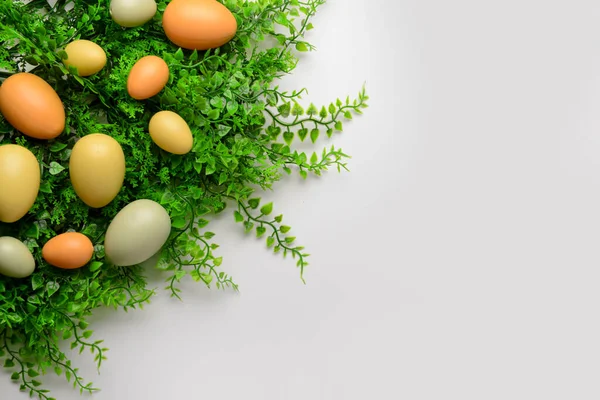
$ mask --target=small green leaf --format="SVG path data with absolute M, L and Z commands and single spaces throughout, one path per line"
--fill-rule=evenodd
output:
M 342 131 L 343 129 L 342 122 L 340 121 L 336 121 L 335 125 L 335 129 L 338 131 Z
M 277 216 L 274 219 L 276 222 L 281 223 L 283 219 L 283 215 L 282 214 Z
M 13 372 L 11 376 L 11 380 L 19 380 L 20 378 L 20 373 L 18 372 Z M 6 367 L 6 364 L 5 365 Z
M 248 200 L 248 204 L 250 208 L 254 209 L 258 208 L 258 207 L 260 203 L 260 198 L 252 198 Z
M 299 173 L 302 178 L 303 179 L 307 179 L 308 174 L 307 174 L 306 170 L 300 170 L 300 172 Z
M 301 51 L 308 51 L 308 46 L 303 42 L 299 42 L 297 43 L 296 44 L 296 50 Z
M 42 181 L 40 185 L 40 192 L 45 193 L 52 193 L 52 191 L 50 183 L 47 181 Z
M 4 363 L 4 367 L 7 368 L 11 368 L 15 366 L 14 361 L 11 359 L 6 359 Z
M 186 218 L 182 217 L 177 217 L 179 218 L 175 218 L 172 223 L 172 227 L 176 229 L 182 229 L 187 226 L 187 222 Z
M 329 106 L 328 110 L 330 114 L 335 114 L 336 110 L 337 110 L 335 105 L 332 102 Z
M 286 243 L 289 244 L 293 243 L 294 242 L 296 238 L 294 237 L 286 237 L 285 240 Z
M 49 149 L 52 152 L 58 152 L 66 148 L 67 146 L 67 144 L 58 142 L 56 142 L 52 144 Z
M 283 225 L 280 227 L 280 231 L 285 234 L 285 233 L 289 232 L 291 228 L 290 226 Z
M 263 215 L 267 215 L 271 214 L 271 213 L 273 209 L 273 203 L 271 202 L 263 206 L 260 210 L 260 211 Z
M 39 373 L 36 371 L 32 369 L 28 369 L 27 374 L 28 376 L 33 378 L 39 376 Z
M 103 263 L 98 261 L 95 261 L 90 264 L 90 271 L 93 271 L 91 272 L 98 270 L 101 266 L 102 268 Z
M 266 240 L 267 246 L 268 248 L 269 246 L 269 248 L 273 246 L 275 242 L 275 238 L 271 236 L 269 236 L 269 238 L 268 236 Z
M 44 285 L 44 280 L 43 275 L 39 274 L 35 274 L 32 278 L 32 288 L 33 290 L 37 290 L 38 289 Z
M 256 229 L 257 238 L 263 236 L 266 232 L 266 228 L 262 226 L 258 226 Z
M 242 222 L 244 219 L 243 215 L 238 211 L 234 211 L 234 216 L 236 223 Z
M 174 56 L 175 60 L 179 61 L 183 60 L 184 56 L 183 51 L 180 47 L 176 52 Z
M 314 165 L 315 164 L 318 162 L 318 157 L 316 153 L 317 152 L 313 152 L 313 153 L 310 159 L 310 163 Z
M 300 140 L 303 142 L 308 134 L 308 129 L 306 128 L 300 128 L 297 133 Z
M 84 331 L 82 335 L 83 335 L 83 337 L 87 339 L 91 337 L 93 335 L 93 331 L 87 330 L 89 331 Z M 287 237 L 286 240 L 287 242 Z
M 310 135 L 312 143 L 314 143 L 316 142 L 318 138 L 320 133 L 319 129 L 315 128 L 313 130 L 312 128 Z
M 294 133 L 291 131 L 287 131 L 283 133 L 283 138 L 286 144 L 291 145 L 292 141 L 293 143 Z
M 66 169 L 61 165 L 58 163 L 54 161 L 53 160 L 50 164 L 50 168 L 49 171 L 51 175 L 56 175 L 60 173 Z
M 322 119 L 323 119 L 327 117 L 328 115 L 327 110 L 324 105 L 320 110 L 319 115 Z

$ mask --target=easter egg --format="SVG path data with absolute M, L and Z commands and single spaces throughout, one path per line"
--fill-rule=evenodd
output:
M 104 245 L 105 253 L 109 261 L 118 266 L 129 266 L 138 264 L 147 260 L 157 253 L 166 242 L 171 232 L 171 220 L 166 210 L 159 204 L 151 200 L 141 199 L 129 204 L 119 211 L 110 224 L 106 232 Z
M 76 193 L 84 203 L 93 208 L 101 208 L 110 203 L 118 194 L 123 184 L 125 175 L 125 159 L 123 151 L 119 143 L 110 136 L 99 133 L 87 135 L 78 140 L 72 150 L 69 163 L 69 170 L 71 182 Z
M 150 55 L 143 57 L 134 64 L 128 76 L 127 85 L 127 90 L 130 96 L 137 100 L 141 100 L 149 98 L 159 93 L 164 88 L 168 81 L 169 77 L 169 70 L 168 66 L 164 60 L 157 56 Z
M 54 237 L 45 244 L 42 249 L 42 256 L 49 264 L 62 269 L 76 269 L 84 266 L 91 260 L 94 250 L 93 244 L 89 238 L 83 234 L 76 232 L 67 232 Z
M 192 150 L 193 142 L 193 138 L 191 130 L 185 120 L 176 113 L 169 111 L 159 111 L 150 119 L 149 126 L 149 132 L 152 139 L 157 146 L 166 151 L 175 154 L 185 154 Z
M 237 21 L 231 12 L 220 2 L 213 0 L 173 0 L 166 7 L 163 17 L 163 28 L 167 37 L 176 45 L 188 49 L 205 50 L 222 46 L 235 36 L 237 29 Z
M 33 205 L 37 197 L 40 186 L 40 167 L 38 161 L 32 152 L 21 146 L 12 144 L 0 145 L 0 221 L 7 223 L 11 223 L 19 220 L 28 212 Z
M 0 274 L 8 277 L 17 278 L 24 278 L 31 275 L 35 269 L 35 261 L 33 255 L 25 244 L 17 239 L 12 237 L 5 236 L 0 238 Z
M 118 25 L 125 27 L 136 27 L 144 24 L 153 18 L 157 10 L 157 5 L 155 0 L 111 0 L 109 11 L 112 18 Z
M 107 59 L 106 54 L 100 46 L 93 42 L 86 40 L 76 40 L 67 45 L 64 50 L 69 57 L 63 61 L 65 65 L 77 68 L 79 76 L 90 76 L 100 71 L 106 65 Z
M 64 106 L 58 95 L 46 81 L 34 74 L 24 72 L 12 75 L 5 80 L 0 87 L 0 112 L 12 126 L 26 135 L 38 139 L 52 139 L 60 135 L 64 131 L 66 118 Z

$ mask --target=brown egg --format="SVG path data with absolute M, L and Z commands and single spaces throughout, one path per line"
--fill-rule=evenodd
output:
M 88 237 L 83 234 L 76 232 L 67 232 L 54 237 L 45 244 L 42 249 L 42 256 L 48 263 L 56 267 L 64 269 L 74 269 L 82 267 L 90 261 L 94 252 L 94 248 L 92 243 Z
M 0 112 L 12 126 L 26 135 L 38 139 L 53 139 L 62 133 L 65 127 L 65 109 L 58 95 L 48 83 L 36 75 L 29 73 L 18 73 L 6 79 L 0 87 Z
M 127 82 L 127 88 L 129 95 L 135 99 L 140 100 L 147 99 L 159 93 L 164 88 L 168 81 L 169 77 L 169 68 L 165 61 L 159 57 L 150 55 L 142 58 L 135 63 L 129 74 Z
M 168 39 L 181 48 L 203 50 L 219 47 L 230 41 L 235 36 L 237 29 L 237 21 L 231 12 L 220 2 L 213 0 L 172 0 L 165 9 L 163 17 L 163 28 Z

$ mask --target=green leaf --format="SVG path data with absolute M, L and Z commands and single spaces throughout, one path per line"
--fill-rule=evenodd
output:
M 36 371 L 32 369 L 28 369 L 27 372 L 27 374 L 28 376 L 33 378 L 39 376 L 39 373 Z
M 301 52 L 305 52 L 309 50 L 309 49 L 306 43 L 304 42 L 297 42 L 295 47 L 297 48 L 295 49 Z
M 183 217 L 179 217 L 172 220 L 172 227 L 176 229 L 182 229 L 186 227 L 187 225 L 187 219 Z
M 263 206 L 260 210 L 260 211 L 263 215 L 267 215 L 271 214 L 271 213 L 273 209 L 273 203 L 271 202 Z
M 313 153 L 310 159 L 310 163 L 314 165 L 315 164 L 318 162 L 318 157 L 316 153 L 317 152 L 313 152 Z
M 300 140 L 303 142 L 308 134 L 308 129 L 306 128 L 300 128 L 297 133 Z
M 11 375 L 11 380 L 19 380 L 21 376 L 22 375 L 18 372 L 13 372 Z M 6 367 L 6 364 L 5 365 Z
M 15 364 L 13 360 L 11 359 L 6 359 L 4 363 L 4 367 L 7 368 L 11 368 L 15 366 Z
M 266 240 L 267 246 L 268 248 L 269 246 L 269 248 L 273 246 L 275 242 L 275 238 L 271 236 L 269 236 L 269 238 L 268 236 Z
M 320 111 L 319 114 L 319 116 L 323 119 L 327 117 L 328 116 L 327 109 L 323 106 Z
M 299 173 L 302 178 L 302 179 L 306 179 L 308 175 L 306 171 L 307 170 L 300 170 Z
M 290 226 L 283 225 L 280 227 L 280 231 L 285 234 L 285 233 L 289 232 L 291 228 Z
M 95 261 L 90 264 L 90 271 L 92 271 L 92 272 L 97 270 L 104 265 L 102 264 L 104 263 L 97 261 Z
M 44 285 L 44 279 L 42 274 L 34 274 L 32 277 L 31 281 L 33 290 L 36 290 L 40 288 Z
M 87 330 L 89 331 L 84 331 L 83 334 L 82 334 L 84 338 L 88 339 L 93 335 L 93 331 Z
M 329 106 L 328 110 L 330 114 L 335 114 L 337 109 L 336 108 L 336 107 L 332 102 Z
M 56 142 L 52 144 L 49 149 L 52 152 L 59 152 L 66 148 L 68 144 L 64 143 Z
M 266 228 L 262 226 L 258 226 L 256 229 L 257 238 L 263 236 L 266 232 Z
M 273 219 L 278 223 L 281 223 L 283 219 L 283 215 L 282 214 L 277 216 Z
M 42 181 L 40 185 L 40 192 L 45 193 L 52 193 L 50 182 L 46 181 Z
M 58 163 L 54 161 L 53 160 L 50 164 L 50 168 L 49 171 L 51 175 L 56 175 L 60 173 L 66 169 L 61 165 Z
M 181 48 L 179 48 L 174 55 L 175 60 L 179 61 L 183 60 L 184 56 L 183 51 Z
M 320 133 L 319 129 L 315 128 L 313 130 L 312 128 L 310 135 L 312 144 L 316 142 L 318 138 Z
M 335 125 L 335 129 L 338 131 L 342 131 L 343 130 L 342 127 L 343 129 L 342 122 L 340 121 L 336 121 Z
M 259 198 L 252 198 L 248 200 L 248 204 L 250 208 L 254 209 L 258 208 L 261 199 Z
M 244 219 L 243 215 L 238 211 L 234 211 L 234 216 L 236 223 L 242 222 Z
M 293 243 L 294 242 L 296 238 L 294 237 L 286 237 L 285 240 L 286 243 L 289 244 Z
M 291 131 L 287 131 L 283 133 L 283 138 L 286 144 L 291 145 L 292 141 L 293 143 L 294 133 Z

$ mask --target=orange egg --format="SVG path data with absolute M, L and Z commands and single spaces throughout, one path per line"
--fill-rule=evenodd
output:
M 91 259 L 94 252 L 94 248 L 92 243 L 88 237 L 83 234 L 75 232 L 67 232 L 54 237 L 45 244 L 42 249 L 42 256 L 48 263 L 56 267 L 64 269 L 75 269 L 85 266 Z
M 237 21 L 231 12 L 222 4 L 215 0 L 172 0 L 165 9 L 163 17 L 163 28 L 168 39 L 181 48 L 203 50 L 219 47 L 230 41 L 235 36 L 237 29 Z
M 29 73 L 18 73 L 6 79 L 0 87 L 0 112 L 12 126 L 26 135 L 38 139 L 53 139 L 62 133 L 65 127 L 65 110 L 63 104 L 58 95 L 46 81 L 36 75 Z
M 160 57 L 152 56 L 146 56 L 137 61 L 132 68 L 129 74 L 127 82 L 127 88 L 129 95 L 135 99 L 140 100 L 149 98 L 159 93 L 164 88 L 168 81 L 169 77 L 169 68 L 165 61 Z

